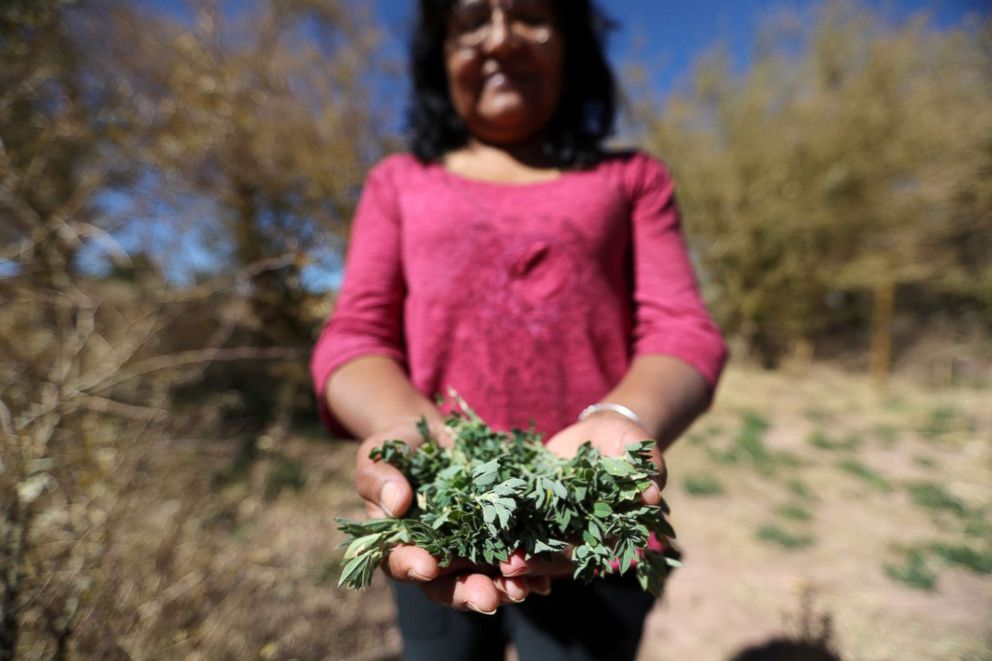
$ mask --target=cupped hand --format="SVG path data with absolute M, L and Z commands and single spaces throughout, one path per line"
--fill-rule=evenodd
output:
M 393 548 L 383 563 L 384 573 L 396 580 L 418 583 L 430 600 L 460 609 L 467 609 L 486 614 L 494 613 L 498 605 L 523 601 L 531 591 L 547 594 L 548 582 L 540 578 L 532 579 L 503 576 L 493 567 L 480 567 L 464 561 L 457 561 L 442 569 L 435 558 L 425 550 L 413 545 L 403 545 Z M 401 440 L 414 450 L 425 442 L 416 427 L 416 420 L 410 422 L 366 438 L 359 446 L 356 457 L 356 487 L 365 504 L 366 512 L 370 518 L 399 517 L 406 513 L 413 501 L 414 495 L 412 487 L 402 472 L 388 463 L 373 460 L 368 456 L 372 450 L 389 440 Z M 452 441 L 442 425 L 431 425 L 431 434 L 442 446 L 451 447 Z
M 603 410 L 567 427 L 551 438 L 545 446 L 548 450 L 562 457 L 572 457 L 577 453 L 580 446 L 588 441 L 605 456 L 618 456 L 623 454 L 627 445 L 640 442 L 651 437 L 647 430 L 622 415 Z M 517 578 L 526 577 L 571 575 L 574 569 L 571 559 L 571 549 L 562 552 L 545 554 L 525 560 L 523 551 L 513 552 L 506 562 L 500 563 L 500 571 L 504 576 Z M 650 486 L 641 493 L 641 499 L 645 504 L 655 506 L 661 503 L 661 492 L 667 480 L 666 466 L 660 450 L 655 445 L 651 451 L 651 458 L 658 470 Z

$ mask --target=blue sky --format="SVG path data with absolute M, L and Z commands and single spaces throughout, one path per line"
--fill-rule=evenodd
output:
M 600 0 L 599 5 L 619 23 L 619 30 L 612 35 L 609 46 L 612 62 L 618 66 L 635 55 L 651 66 L 653 87 L 661 97 L 680 79 L 686 76 L 698 55 L 716 44 L 727 46 L 736 68 L 746 68 L 756 31 L 766 19 L 780 11 L 791 11 L 807 15 L 823 2 L 814 0 Z M 992 15 L 992 2 L 988 0 L 862 0 L 864 5 L 877 8 L 899 21 L 921 11 L 931 12 L 934 27 L 945 28 L 959 24 L 967 15 Z M 387 52 L 396 58 L 404 57 L 415 0 L 374 0 L 375 16 L 387 32 Z M 187 0 L 143 0 L 142 4 L 152 9 L 176 16 L 188 15 Z M 226 0 L 228 8 L 248 4 L 242 0 Z
M 620 74 L 625 63 L 635 59 L 646 68 L 653 97 L 660 100 L 682 80 L 686 80 L 700 54 L 718 45 L 726 48 L 736 71 L 746 70 L 758 30 L 777 14 L 787 11 L 812 20 L 816 8 L 824 4 L 822 0 L 595 0 L 618 24 L 618 28 L 610 37 L 608 45 L 611 62 Z M 861 0 L 862 4 L 900 22 L 919 12 L 929 12 L 934 28 L 943 29 L 958 25 L 969 15 L 992 15 L 992 0 Z M 404 62 L 416 0 L 373 0 L 374 14 L 385 35 L 383 42 L 385 54 L 395 62 Z M 403 104 L 394 103 L 397 98 L 405 99 L 405 90 L 395 88 L 396 80 L 380 81 L 375 95 L 387 111 L 387 130 L 399 133 L 402 128 Z M 189 15 L 188 0 L 138 0 L 152 10 L 180 17 Z M 219 0 L 230 9 L 247 6 L 249 0 Z
M 737 71 L 746 70 L 757 31 L 775 14 L 786 11 L 810 18 L 822 1 L 815 0 L 601 0 L 600 4 L 619 25 L 608 43 L 611 61 L 618 70 L 628 61 L 636 59 L 647 67 L 654 97 L 661 100 L 681 80 L 686 80 L 698 55 L 717 45 L 725 46 Z M 862 4 L 878 9 L 898 23 L 921 11 L 930 12 L 934 28 L 943 29 L 958 25 L 969 15 L 992 15 L 992 2 L 987 0 L 886 0 L 880 2 L 862 0 Z M 375 17 L 385 32 L 384 46 L 386 54 L 395 61 L 404 61 L 415 0 L 374 0 Z M 394 89 L 395 81 L 382 81 L 377 97 L 385 100 L 390 113 L 388 129 L 398 132 L 401 128 L 403 104 L 390 102 L 406 95 Z M 186 0 L 139 0 L 139 4 L 151 10 L 185 20 L 190 14 Z M 337 269 L 311 269 L 307 283 L 318 289 L 337 285 Z M 186 268 L 192 265 L 208 268 L 212 256 L 189 246 L 185 250 Z M 246 0 L 222 0 L 227 8 L 234 9 L 251 4 Z
M 662 97 L 680 79 L 687 75 L 698 54 L 717 44 L 726 45 L 737 69 L 746 67 L 756 32 L 764 20 L 781 11 L 793 11 L 805 15 L 823 3 L 815 0 L 601 0 L 598 5 L 619 23 L 619 30 L 612 35 L 609 46 L 612 63 L 617 66 L 636 55 L 650 65 L 654 90 Z M 864 0 L 866 6 L 876 7 L 899 21 L 921 11 L 931 12 L 935 27 L 944 28 L 958 24 L 969 14 L 990 15 L 992 4 L 987 0 L 889 0 L 872 2 Z M 392 44 L 404 46 L 408 38 L 410 16 L 416 4 L 413 0 L 376 0 L 376 14 L 382 24 L 390 30 Z M 402 48 L 396 54 L 402 56 Z

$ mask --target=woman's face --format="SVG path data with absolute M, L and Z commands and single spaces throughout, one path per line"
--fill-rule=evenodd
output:
M 471 135 L 485 142 L 503 145 L 516 145 L 538 137 L 555 113 L 561 96 L 564 47 L 550 0 L 461 0 L 456 3 L 449 20 L 445 49 L 445 62 L 451 98 L 455 109 Z

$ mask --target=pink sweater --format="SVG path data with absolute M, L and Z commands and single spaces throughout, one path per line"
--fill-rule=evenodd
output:
M 533 425 L 549 436 L 573 422 L 584 407 L 601 399 L 621 378 L 636 355 L 665 353 L 687 362 L 715 386 L 726 357 L 725 343 L 702 303 L 680 230 L 671 177 L 662 162 L 637 152 L 609 157 L 592 169 L 565 173 L 552 181 L 517 185 L 477 181 L 454 175 L 438 165 L 424 165 L 408 154 L 387 157 L 370 172 L 353 223 L 342 288 L 336 306 L 313 352 L 311 368 L 324 422 L 337 429 L 323 404 L 325 385 L 330 375 L 347 361 L 369 354 L 388 356 L 403 365 L 416 388 L 430 398 L 453 387 L 490 424 L 499 430 Z

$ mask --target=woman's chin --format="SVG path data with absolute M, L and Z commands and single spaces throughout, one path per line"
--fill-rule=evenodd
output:
M 539 120 L 533 108 L 528 104 L 504 103 L 493 107 L 482 109 L 474 122 L 475 126 L 470 126 L 470 131 L 493 142 L 518 142 L 539 133 L 545 122 Z

